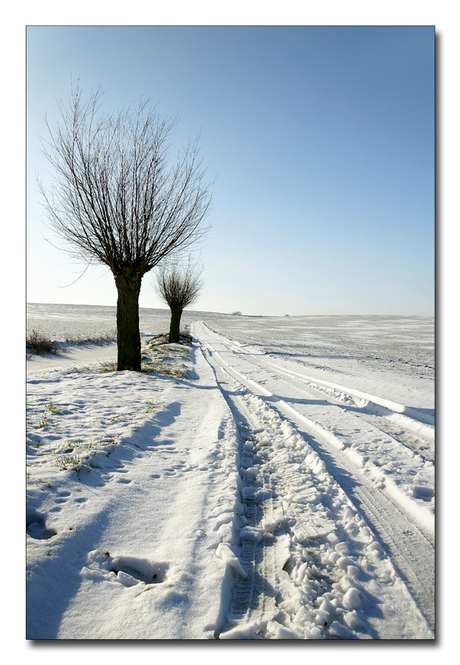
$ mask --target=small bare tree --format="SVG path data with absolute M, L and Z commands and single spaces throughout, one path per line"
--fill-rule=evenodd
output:
M 204 235 L 203 221 L 210 211 L 211 197 L 208 186 L 203 183 L 204 173 L 198 160 L 198 140 L 189 144 L 182 157 L 171 168 L 167 161 L 170 137 L 177 121 L 161 118 L 148 103 L 141 101 L 133 111 L 128 110 L 107 114 L 101 112 L 100 91 L 92 92 L 88 102 L 83 101 L 78 85 L 71 93 L 69 106 L 59 103 L 63 123 L 51 128 L 47 122 L 50 137 L 43 152 L 55 168 L 55 179 L 48 193 L 41 187 L 51 225 L 64 242 L 64 250 L 88 264 L 95 262 L 107 265 L 113 274 L 117 290 L 117 326 L 118 370 L 140 370 L 141 362 L 138 300 L 143 276 L 167 257 L 192 245 Z
M 157 271 L 156 290 L 161 299 L 170 307 L 171 315 L 169 338 L 169 343 L 180 342 L 180 322 L 183 310 L 187 307 L 196 302 L 203 285 L 201 276 L 202 270 L 200 266 L 189 259 L 186 265 L 181 265 L 178 263 L 162 264 Z

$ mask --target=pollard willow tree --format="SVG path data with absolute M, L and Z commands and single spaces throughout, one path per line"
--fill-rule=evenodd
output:
M 161 264 L 157 273 L 156 280 L 156 290 L 161 299 L 170 307 L 171 314 L 169 338 L 169 343 L 180 343 L 180 323 L 182 314 L 184 309 L 197 301 L 203 285 L 201 277 L 201 268 L 189 258 L 187 265 L 181 265 L 177 262 L 168 264 Z
M 53 127 L 47 124 L 50 139 L 44 143 L 44 154 L 55 169 L 54 179 L 48 191 L 40 185 L 51 227 L 65 243 L 62 249 L 86 264 L 98 263 L 108 266 L 113 274 L 117 291 L 117 370 L 141 370 L 141 348 L 139 322 L 139 297 L 143 276 L 165 259 L 189 247 L 201 239 L 208 229 L 202 224 L 209 213 L 212 196 L 199 159 L 199 137 L 188 145 L 172 167 L 168 160 L 171 136 L 178 120 L 160 117 L 148 101 L 141 100 L 135 108 L 107 114 L 101 111 L 101 94 L 99 89 L 85 102 L 78 86 L 71 93 L 68 105 L 58 102 L 62 120 Z

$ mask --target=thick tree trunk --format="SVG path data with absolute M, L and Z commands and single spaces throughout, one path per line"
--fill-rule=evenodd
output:
M 119 273 L 115 275 L 115 281 L 118 293 L 117 306 L 117 371 L 127 370 L 140 371 L 141 367 L 141 351 L 139 321 L 139 297 L 142 277 L 130 268 L 124 268 Z
M 169 337 L 169 343 L 179 343 L 180 339 L 180 323 L 182 312 L 182 308 L 171 308 L 171 317 Z

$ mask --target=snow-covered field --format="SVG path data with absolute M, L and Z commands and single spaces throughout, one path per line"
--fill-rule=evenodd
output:
M 65 345 L 65 339 L 109 336 L 115 327 L 115 309 L 78 306 L 28 305 L 28 326 L 64 343 L 61 353 L 27 360 L 27 635 L 29 639 L 304 640 L 434 640 L 434 559 L 435 459 L 434 436 L 434 320 L 421 317 L 249 317 L 186 312 L 183 321 L 194 338 L 192 346 L 151 344 L 170 324 L 165 310 L 140 310 L 145 372 L 112 372 L 116 343 Z

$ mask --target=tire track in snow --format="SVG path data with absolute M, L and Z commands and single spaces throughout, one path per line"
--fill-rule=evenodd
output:
M 381 398 L 358 390 L 306 375 L 280 366 L 263 358 L 257 358 L 253 354 L 238 346 L 233 342 L 212 331 L 232 353 L 244 356 L 246 360 L 258 368 L 270 371 L 275 371 L 277 378 L 281 377 L 293 385 L 307 392 L 312 391 L 316 394 L 324 395 L 334 404 L 341 404 L 351 402 L 356 410 L 369 415 L 374 415 L 394 421 L 430 443 L 434 443 L 434 417 L 417 409 L 406 406 L 385 398 Z
M 250 362 L 263 369 L 271 368 L 276 370 L 277 374 L 306 393 L 325 397 L 333 404 L 341 406 L 345 403 L 351 403 L 355 413 L 378 428 L 394 437 L 397 426 L 409 431 L 414 436 L 400 439 L 401 443 L 432 462 L 434 457 L 434 420 L 429 417 L 419 413 L 416 409 L 408 409 L 404 406 L 370 395 L 328 382 L 324 382 L 282 369 L 276 365 L 262 360 L 251 358 Z M 423 417 L 426 421 L 420 421 L 418 417 Z M 406 415 L 404 410 L 413 415 Z M 380 424 L 375 423 L 379 420 Z
M 254 436 L 258 431 L 253 418 L 235 394 L 234 385 L 229 376 L 222 367 L 216 366 L 210 361 L 210 353 L 205 351 L 204 355 L 214 370 L 217 382 L 234 412 L 236 406 L 238 415 L 238 425 L 242 446 L 240 458 L 241 474 L 245 480 L 241 493 L 245 525 L 240 532 L 241 542 L 240 560 L 243 571 L 236 577 L 231 605 L 228 614 L 228 621 L 231 627 L 244 626 L 252 631 L 254 626 L 258 629 L 272 619 L 276 612 L 274 595 L 271 591 L 275 585 L 275 563 L 273 557 L 267 551 L 267 541 L 263 541 L 260 529 L 263 513 L 260 501 L 262 497 L 270 504 L 272 499 L 271 492 L 265 481 L 260 489 L 255 483 L 253 445 Z M 231 392 L 233 396 L 229 399 Z
M 319 435 L 310 440 L 311 444 L 326 461 L 326 466 L 365 517 L 402 576 L 432 629 L 435 625 L 435 609 L 434 605 L 435 593 L 435 555 L 433 543 L 430 537 L 419 529 L 410 516 L 401 511 L 399 504 L 394 502 L 385 492 L 375 486 L 352 465 L 344 453 L 333 448 Z M 301 427 L 302 417 L 295 418 L 300 414 L 295 414 L 294 419 L 299 423 L 301 430 L 306 431 Z
M 370 545 L 374 552 L 379 552 L 379 545 L 388 552 L 430 626 L 434 628 L 434 611 L 433 548 L 426 538 L 394 504 L 390 497 L 386 497 L 371 484 L 350 462 L 342 452 L 332 448 L 326 437 L 321 436 L 305 427 L 305 422 L 292 416 L 301 416 L 286 404 L 288 413 L 281 414 L 297 425 L 313 448 L 326 463 L 327 468 L 359 509 L 378 536 Z M 289 621 L 277 625 L 275 618 L 283 603 L 272 603 L 267 615 L 265 605 L 267 596 L 255 584 L 256 576 L 251 573 L 249 580 L 237 582 L 234 602 L 229 616 L 232 620 L 227 636 L 273 637 L 273 630 L 276 637 L 300 637 L 288 627 Z M 254 424 L 254 409 L 248 408 L 248 398 L 264 403 L 264 408 L 272 410 L 269 400 L 271 393 L 264 388 L 247 379 L 227 364 L 213 348 L 205 343 L 204 351 L 229 402 L 240 416 L 244 414 L 247 421 Z M 248 558 L 257 557 L 257 552 L 264 552 L 259 564 L 260 576 L 265 577 L 269 587 L 286 585 L 284 563 L 278 570 L 273 562 L 268 566 L 267 553 L 271 553 L 268 539 L 262 538 L 262 547 L 243 544 L 243 551 L 252 553 Z M 293 564 L 293 542 L 302 542 L 292 536 L 292 529 L 277 523 L 277 537 L 286 536 L 291 542 L 288 570 Z M 345 637 L 347 628 L 346 622 L 335 626 L 330 637 Z M 305 612 L 314 621 L 312 631 L 303 637 L 315 636 L 314 626 L 319 624 L 317 615 Z M 329 574 L 329 596 L 332 592 L 334 576 Z M 246 592 L 246 612 L 239 604 Z M 329 533 L 335 537 L 334 522 L 329 527 Z M 277 510 L 281 505 L 281 495 L 278 490 Z M 312 522 L 307 520 L 307 531 L 312 529 Z M 367 564 L 364 557 L 361 562 L 365 568 Z M 255 562 L 252 570 L 259 572 Z M 316 552 L 315 556 L 320 562 L 320 554 Z M 332 552 L 331 557 L 336 560 L 336 553 Z M 273 619 L 267 619 L 268 614 L 273 614 Z M 251 589 L 251 601 L 247 593 Z M 319 533 L 323 538 L 329 534 Z M 261 528 L 260 517 L 257 528 Z M 324 574 L 322 583 L 328 576 Z M 303 560 L 300 569 L 307 561 Z M 245 564 L 250 568 L 249 561 Z M 394 599 L 389 601 L 390 606 Z
M 278 411 L 291 418 L 293 414 L 311 429 L 325 437 L 339 450 L 345 449 L 350 460 L 358 469 L 363 468 L 372 480 L 387 490 L 403 509 L 415 519 L 422 530 L 432 539 L 434 531 L 434 506 L 432 502 L 434 495 L 434 428 L 392 410 L 389 415 L 382 415 L 389 411 L 389 405 L 404 411 L 405 407 L 389 400 L 372 396 L 327 382 L 320 388 L 307 377 L 259 358 L 244 350 L 239 354 L 236 344 L 211 331 L 211 339 L 215 339 L 237 359 L 238 370 L 230 365 L 216 352 L 219 359 L 236 380 L 240 380 L 252 390 L 270 400 Z M 264 383 L 276 381 L 275 394 L 241 374 L 241 356 L 249 365 L 249 372 L 254 368 L 261 369 L 267 377 Z M 313 404 L 321 405 L 312 412 L 316 415 L 306 416 L 303 404 L 309 404 L 307 413 L 311 413 Z M 317 419 L 324 423 L 326 406 L 328 411 L 329 424 L 324 426 L 318 424 Z M 280 369 L 274 377 L 273 368 Z M 364 402 L 357 394 L 368 398 Z M 338 394 L 338 389 L 349 392 Z M 294 400 L 295 408 L 289 405 Z M 375 401 L 369 406 L 371 398 Z

